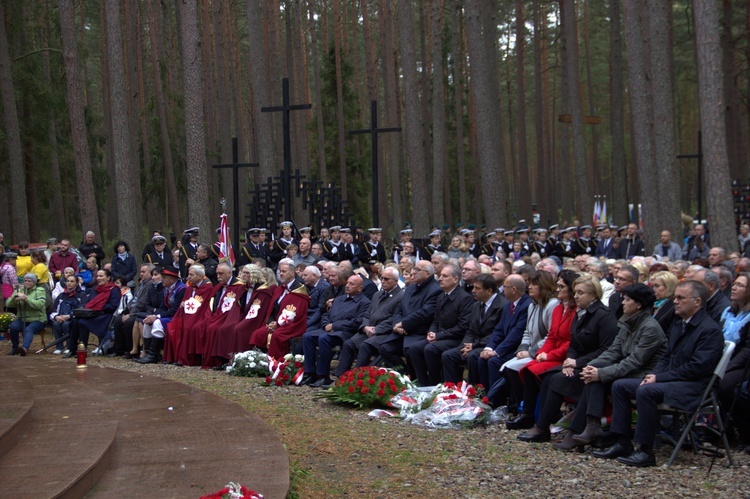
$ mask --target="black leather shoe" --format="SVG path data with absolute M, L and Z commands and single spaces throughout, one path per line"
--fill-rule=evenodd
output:
M 506 421 L 506 427 L 511 430 L 529 429 L 533 427 L 535 423 L 534 417 L 525 414 L 521 414 L 517 416 Z
M 312 382 L 309 386 L 316 388 L 326 388 L 330 387 L 333 383 L 333 381 L 329 378 L 331 377 L 325 376 L 327 377 L 322 377 L 313 383 Z
M 593 454 L 595 457 L 605 459 L 613 459 L 622 457 L 629 456 L 633 453 L 633 448 L 631 445 L 625 446 L 618 442 L 612 446 L 605 450 L 601 451 L 594 451 Z
M 70 351 L 62 357 L 66 358 L 70 358 L 74 356 L 76 352 Z
M 531 431 L 523 433 L 517 436 L 518 440 L 531 443 L 537 442 L 538 443 L 545 442 L 549 442 L 551 438 L 550 432 L 541 430 L 536 427 L 532 427 Z
M 304 386 L 309 385 L 314 382 L 315 382 L 317 378 L 316 376 L 317 375 L 305 373 L 307 374 L 303 374 L 302 380 L 300 381 L 299 386 Z
M 618 457 L 617 460 L 622 463 L 630 466 L 641 467 L 651 467 L 656 466 L 656 461 L 654 455 L 639 450 L 634 452 L 628 456 L 622 457 Z

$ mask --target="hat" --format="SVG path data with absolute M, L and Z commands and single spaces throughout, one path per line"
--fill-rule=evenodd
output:
M 559 228 L 559 224 L 554 224 L 548 227 L 549 232 L 555 230 Z
M 457 232 L 461 235 L 466 235 L 466 233 L 470 230 L 468 229 L 464 228 L 460 230 Z
M 505 229 L 501 227 L 499 228 L 495 228 L 494 230 L 497 234 L 501 234 L 505 232 Z
M 521 226 L 525 225 L 526 224 L 526 220 L 525 219 L 521 219 L 518 221 L 518 225 Z
M 31 280 L 36 284 L 38 281 L 38 277 L 36 274 L 32 273 L 27 273 L 24 277 L 23 279 L 25 280 L 27 279 Z
M 380 233 L 382 232 L 382 228 L 369 228 L 368 231 L 370 233 Z
M 200 228 L 196 226 L 197 227 L 193 227 L 183 230 L 183 234 L 191 236 L 197 236 L 200 230 Z
M 46 242 L 47 245 L 52 244 L 57 244 L 58 242 L 57 238 L 51 237 Z
M 307 226 L 309 227 L 303 227 L 299 229 L 299 231 L 300 233 L 305 232 L 311 232 L 311 227 Z
M 160 235 L 159 235 L 152 237 L 152 243 L 155 244 L 165 244 L 167 241 L 165 237 Z
M 249 235 L 254 236 L 258 236 L 265 230 L 257 227 L 255 228 L 250 228 L 247 232 Z
M 341 226 L 335 225 L 336 226 L 332 226 L 329 228 L 329 232 L 340 232 L 341 230 Z
M 406 234 L 410 234 L 414 231 L 411 229 L 404 229 L 400 231 L 400 234 L 404 235 Z
M 279 224 L 279 228 L 292 227 L 293 225 L 294 224 L 290 221 L 284 221 Z
M 600 224 L 596 226 L 596 229 L 597 231 L 606 229 L 609 226 L 606 224 Z
M 1 255 L 6 259 L 10 259 L 17 258 L 17 253 L 13 252 L 5 252 Z
M 589 229 L 592 229 L 592 226 L 590 225 L 584 225 L 580 227 L 580 229 L 581 231 Z
M 524 228 L 520 228 L 515 232 L 518 234 L 528 233 L 529 231 L 529 229 L 525 227 Z
M 514 231 L 512 230 L 504 230 L 503 233 L 506 236 L 515 234 L 514 233 Z
M 495 231 L 491 231 L 486 234 L 487 237 L 493 237 L 497 234 L 496 233 Z
M 642 308 L 646 310 L 652 308 L 656 300 L 655 293 L 652 288 L 642 283 L 637 283 L 626 287 L 622 290 L 622 294 L 641 304 Z
M 176 278 L 180 277 L 179 273 L 179 269 L 173 266 L 164 266 L 161 271 L 162 275 L 172 276 Z
M 351 229 L 347 227 L 343 227 L 342 229 L 341 227 L 341 232 L 348 233 L 352 232 L 351 231 Z
M 432 238 L 433 237 L 439 237 L 441 234 L 441 230 L 437 229 L 428 234 L 428 237 Z
M 619 233 L 619 231 L 627 230 L 628 226 L 626 225 L 624 226 L 622 226 L 617 229 Z

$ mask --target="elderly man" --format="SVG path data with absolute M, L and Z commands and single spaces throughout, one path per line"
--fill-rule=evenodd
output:
M 205 268 L 199 264 L 195 264 L 189 267 L 187 275 L 187 286 L 180 308 L 171 321 L 168 328 L 168 333 L 165 339 L 164 356 L 165 361 L 179 365 L 189 366 L 200 365 L 201 361 L 198 344 L 203 325 L 203 321 L 211 312 L 211 300 L 215 290 L 211 282 L 205 275 Z
M 444 266 L 448 263 L 450 259 L 446 253 L 442 252 L 437 252 L 432 255 L 431 262 L 435 269 L 435 273 L 438 277 Z
M 394 313 L 399 304 L 403 290 L 398 286 L 399 276 L 398 270 L 392 267 L 388 267 L 383 270 L 381 277 L 382 286 L 380 291 L 375 294 L 359 328 L 358 333 L 344 343 L 335 376 L 340 376 L 350 368 L 356 356 L 356 367 L 369 366 L 372 357 L 378 355 L 380 342 L 392 331 Z
M 153 314 L 149 315 L 143 320 L 144 326 L 143 333 L 144 341 L 150 338 L 149 348 L 145 356 L 134 361 L 142 364 L 157 363 L 160 358 L 160 353 L 163 346 L 167 326 L 179 309 L 185 293 L 186 287 L 179 278 L 179 269 L 172 267 L 164 267 L 161 272 L 164 292 L 164 305 Z
M 386 365 L 393 368 L 403 367 L 402 355 L 408 357 L 409 349 L 420 341 L 424 339 L 433 321 L 438 297 L 442 292 L 438 283 L 433 277 L 434 269 L 431 263 L 421 259 L 416 264 L 412 273 L 412 284 L 406 287 L 402 298 L 393 318 L 394 325 L 392 330 L 381 343 L 380 352 Z M 416 373 L 409 367 L 412 379 L 416 379 Z
M 461 270 L 461 282 L 464 289 L 468 294 L 471 294 L 473 288 L 473 284 L 476 277 L 481 273 L 477 260 L 473 259 L 468 259 L 464 264 Z M 442 276 L 442 270 L 441 273 Z
M 85 237 L 78 249 L 79 252 L 84 258 L 95 257 L 97 262 L 98 267 L 102 267 L 102 261 L 105 257 L 104 251 L 101 245 L 95 241 L 95 233 L 89 230 L 85 235 Z
M 605 306 L 609 306 L 609 302 L 611 295 L 615 292 L 615 288 L 613 284 L 609 282 L 606 278 L 608 267 L 605 261 L 600 260 L 596 258 L 590 258 L 587 264 L 588 272 L 596 277 L 599 281 L 601 285 L 603 294 L 601 301 Z
M 330 308 L 323 316 L 320 323 L 321 329 L 307 331 L 302 338 L 304 357 L 304 375 L 300 384 L 308 384 L 313 387 L 329 387 L 333 382 L 330 377 L 330 366 L 333 355 L 332 349 L 336 346 L 341 346 L 356 333 L 370 304 L 370 300 L 362 293 L 364 283 L 362 277 L 356 274 L 350 276 L 347 281 L 345 294 L 335 298 Z
M 543 258 L 537 266 L 537 270 L 542 270 L 548 272 L 552 276 L 553 280 L 556 280 L 558 275 L 560 272 L 560 267 L 557 263 L 553 258 Z
M 219 342 L 217 338 L 219 334 L 231 335 L 231 329 L 220 331 L 230 316 L 235 317 L 235 321 L 239 322 L 239 313 L 233 313 L 234 309 L 241 308 L 241 297 L 245 291 L 245 283 L 233 276 L 233 267 L 227 262 L 223 262 L 218 265 L 216 270 L 218 283 L 214 288 L 214 298 L 212 302 L 211 313 L 206 317 L 204 325 L 202 350 L 198 352 L 203 355 L 202 367 L 205 369 L 210 368 L 219 368 L 228 362 L 229 354 L 226 350 L 217 351 L 216 346 Z M 224 346 L 230 342 L 221 342 Z
M 212 258 L 211 248 L 208 244 L 200 243 L 197 248 L 195 258 L 188 258 L 185 262 L 188 267 L 197 264 L 204 266 L 206 276 L 214 286 L 218 284 L 217 273 L 217 268 L 218 262 Z
M 722 353 L 724 338 L 720 327 L 704 310 L 708 292 L 700 282 L 686 281 L 677 285 L 674 296 L 675 312 L 682 320 L 674 320 L 668 335 L 668 345 L 666 353 L 657 364 L 652 373 L 645 376 L 642 380 L 625 378 L 617 380 L 612 384 L 612 424 L 609 432 L 618 438 L 618 442 L 607 450 L 594 452 L 595 457 L 609 459 L 617 458 L 623 464 L 639 467 L 656 466 L 653 450 L 655 437 L 660 427 L 658 405 L 662 403 L 687 411 L 694 410 Z M 635 452 L 630 440 L 632 420 L 631 402 L 635 398 L 638 413 L 634 440 L 641 447 Z
M 496 325 L 488 342 L 478 357 L 470 361 L 476 360 L 476 365 L 469 364 L 470 371 L 476 369 L 481 383 L 490 390 L 490 401 L 495 405 L 502 403 L 502 398 L 499 381 L 504 379 L 500 371 L 500 367 L 514 356 L 521 342 L 527 323 L 528 310 L 531 300 L 526 292 L 526 284 L 522 276 L 517 274 L 512 274 L 505 280 L 505 298 L 509 301 L 503 309 L 500 321 Z
M 470 323 L 472 307 L 474 301 L 472 297 L 460 284 L 460 277 L 462 273 L 456 265 L 449 264 L 444 267 L 438 281 L 442 292 L 437 299 L 434 319 L 425 339 L 416 342 L 408 351 L 407 358 L 419 381 L 422 386 L 433 386 L 438 384 L 443 380 L 441 359 L 444 352 L 459 345 L 461 339 Z
M 283 261 L 278 265 L 279 285 L 275 288 L 272 299 L 274 304 L 266 324 L 252 333 L 250 340 L 250 347 L 266 349 L 273 358 L 280 359 L 289 352 L 289 341 L 304 334 L 307 323 L 307 311 L 311 302 L 305 286 L 302 282 L 296 279 L 295 267 L 293 263 Z
M 328 282 L 322 278 L 320 270 L 314 265 L 309 265 L 302 271 L 302 279 L 307 289 L 310 299 L 310 303 L 307 314 L 307 329 L 318 329 L 322 315 L 320 304 L 320 300 L 323 290 L 329 286 Z
M 706 312 L 717 324 L 723 325 L 722 316 L 724 311 L 731 306 L 730 299 L 720 290 L 720 277 L 715 273 L 709 269 L 702 269 L 694 273 L 694 279 L 702 283 L 708 289 L 708 294 L 706 298 L 703 302 Z
M 671 240 L 671 232 L 667 230 L 663 230 L 660 235 L 660 243 L 655 246 L 652 254 L 661 258 L 661 259 L 668 258 L 669 261 L 673 262 L 682 259 L 683 252 L 679 245 Z
M 133 348 L 132 335 L 133 328 L 136 321 L 137 314 L 145 312 L 148 306 L 148 291 L 151 284 L 151 272 L 154 267 L 151 263 L 141 264 L 139 271 L 139 281 L 132 299 L 128 306 L 127 311 L 120 316 L 115 316 L 113 323 L 114 333 L 114 341 L 115 351 L 108 356 L 114 357 L 123 356 Z

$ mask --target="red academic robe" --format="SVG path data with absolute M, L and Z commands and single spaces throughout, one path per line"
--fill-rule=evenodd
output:
M 185 365 L 190 365 L 187 352 L 187 340 L 188 334 L 196 324 L 200 323 L 210 311 L 209 304 L 215 290 L 207 278 L 198 288 L 189 284 L 184 296 L 180 308 L 170 322 L 165 336 L 164 353 L 164 359 L 169 362 L 179 362 Z
M 253 332 L 250 338 L 249 346 L 267 349 L 269 355 L 276 359 L 280 359 L 289 352 L 289 340 L 304 334 L 307 327 L 307 312 L 310 302 L 310 298 L 303 284 L 285 295 L 280 304 L 276 317 L 269 317 L 268 321 L 275 321 L 278 325 L 272 333 L 265 324 Z M 274 292 L 271 303 L 271 310 L 284 291 L 284 286 L 278 286 Z
M 232 354 L 246 351 L 251 348 L 249 343 L 252 332 L 266 324 L 273 308 L 273 296 L 276 286 L 271 286 L 263 285 L 253 291 L 250 301 L 244 307 L 238 321 L 231 322 L 231 317 L 227 319 L 224 328 L 227 328 L 227 324 L 233 324 L 231 334 L 227 335 L 220 335 L 221 340 L 228 337 L 229 341 L 223 351 Z
M 203 359 L 202 368 L 210 368 L 216 366 L 221 365 L 222 361 L 213 355 L 217 335 L 220 329 L 235 308 L 241 308 L 240 299 L 245 290 L 244 283 L 234 278 L 226 287 L 222 297 L 222 285 L 215 286 L 212 313 L 204 319 L 204 323 L 201 354 L 203 354 Z M 239 315 L 235 314 L 238 321 Z

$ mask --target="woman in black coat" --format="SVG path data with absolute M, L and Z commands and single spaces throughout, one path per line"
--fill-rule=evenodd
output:
M 601 303 L 602 291 L 601 286 L 597 279 L 590 275 L 583 275 L 574 282 L 574 298 L 579 309 L 571 327 L 571 339 L 567 357 L 562 366 L 561 371 L 547 377 L 542 385 L 541 396 L 541 411 L 538 420 L 530 430 L 518 436 L 519 440 L 530 442 L 548 442 L 551 437 L 549 426 L 559 418 L 559 409 L 565 397 L 578 400 L 584 388 L 584 383 L 581 378 L 581 371 L 587 364 L 605 351 L 612 343 L 618 332 L 617 320 L 607 307 Z
M 674 292 L 679 280 L 672 272 L 664 271 L 654 273 L 650 277 L 649 282 L 655 294 L 656 299 L 653 310 L 653 316 L 661 327 L 665 334 L 669 333 L 671 324 L 674 320 L 675 316 L 674 307 Z
M 137 272 L 137 265 L 135 257 L 129 253 L 129 245 L 124 241 L 118 241 L 114 246 L 114 250 L 115 254 L 112 259 L 111 266 L 112 279 L 113 281 L 119 277 L 123 277 L 126 283 L 132 282 Z

